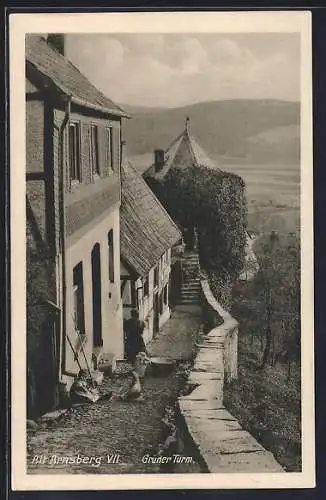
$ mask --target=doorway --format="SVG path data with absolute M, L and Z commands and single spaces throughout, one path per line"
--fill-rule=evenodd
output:
M 158 293 L 155 293 L 154 296 L 153 313 L 154 311 L 153 326 L 153 331 L 154 335 L 159 332 L 159 297 Z
M 91 256 L 92 268 L 92 285 L 93 321 L 93 343 L 95 347 L 103 346 L 102 331 L 102 324 L 101 289 L 101 274 L 100 251 L 100 246 L 97 242 L 93 248 Z

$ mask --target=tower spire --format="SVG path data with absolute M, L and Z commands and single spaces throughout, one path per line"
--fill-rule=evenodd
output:
M 189 116 L 187 116 L 185 122 L 185 129 L 186 133 L 189 133 L 189 123 L 190 119 Z

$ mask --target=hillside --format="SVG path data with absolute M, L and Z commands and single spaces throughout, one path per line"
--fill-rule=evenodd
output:
M 270 163 L 274 161 L 295 162 L 299 161 L 299 131 L 300 109 L 299 103 L 273 100 L 226 100 L 220 101 L 199 103 L 183 107 L 168 109 L 136 107 L 121 104 L 125 109 L 133 115 L 132 119 L 127 121 L 125 128 L 125 137 L 130 155 L 138 155 L 151 152 L 156 148 L 167 148 L 171 142 L 180 132 L 184 125 L 185 117 L 189 115 L 191 133 L 196 136 L 202 146 L 211 157 L 223 156 L 239 158 L 240 161 L 248 161 L 266 163 Z

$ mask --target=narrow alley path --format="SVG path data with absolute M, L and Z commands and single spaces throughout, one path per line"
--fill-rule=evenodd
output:
M 192 358 L 194 344 L 201 319 L 199 306 L 177 306 L 170 320 L 164 326 L 161 333 L 149 344 L 148 351 L 153 356 L 171 357 L 177 361 L 175 369 L 170 375 L 163 377 L 154 377 L 150 374 L 145 378 L 144 391 L 145 401 L 128 402 L 119 400 L 115 396 L 130 383 L 129 371 L 131 366 L 126 363 L 119 363 L 118 375 L 105 379 L 100 391 L 104 394 L 113 391 L 113 398 L 93 404 L 88 404 L 72 408 L 54 422 L 40 423 L 37 429 L 28 432 L 28 474 L 87 474 L 155 473 L 160 471 L 159 464 L 144 463 L 142 459 L 146 454 L 154 456 L 163 436 L 163 425 L 161 421 L 167 406 L 177 398 L 185 382 L 184 364 Z M 87 463 L 76 463 L 78 456 L 82 459 L 88 457 Z

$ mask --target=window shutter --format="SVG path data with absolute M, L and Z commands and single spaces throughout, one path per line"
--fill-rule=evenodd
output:
M 120 126 L 118 127 L 113 127 L 112 130 L 112 141 L 113 153 L 112 158 L 113 156 L 113 170 L 117 173 L 119 172 L 120 168 L 120 150 L 121 146 L 120 131 Z
M 109 175 L 106 157 L 106 148 L 107 150 L 106 141 L 106 128 L 103 126 L 98 126 L 98 143 L 99 163 L 100 175 L 105 177 Z
M 81 149 L 80 147 L 81 155 L 81 179 L 83 183 L 88 184 L 92 181 L 92 176 L 90 158 L 90 124 L 83 122 L 81 125 Z
M 64 160 L 63 164 L 64 168 L 64 175 L 65 189 L 68 193 L 71 189 L 70 169 L 69 158 L 69 132 L 68 127 L 67 127 L 64 132 L 63 137 L 64 144 L 63 145 L 63 150 Z M 61 168 L 61 165 L 59 165 L 59 168 Z

